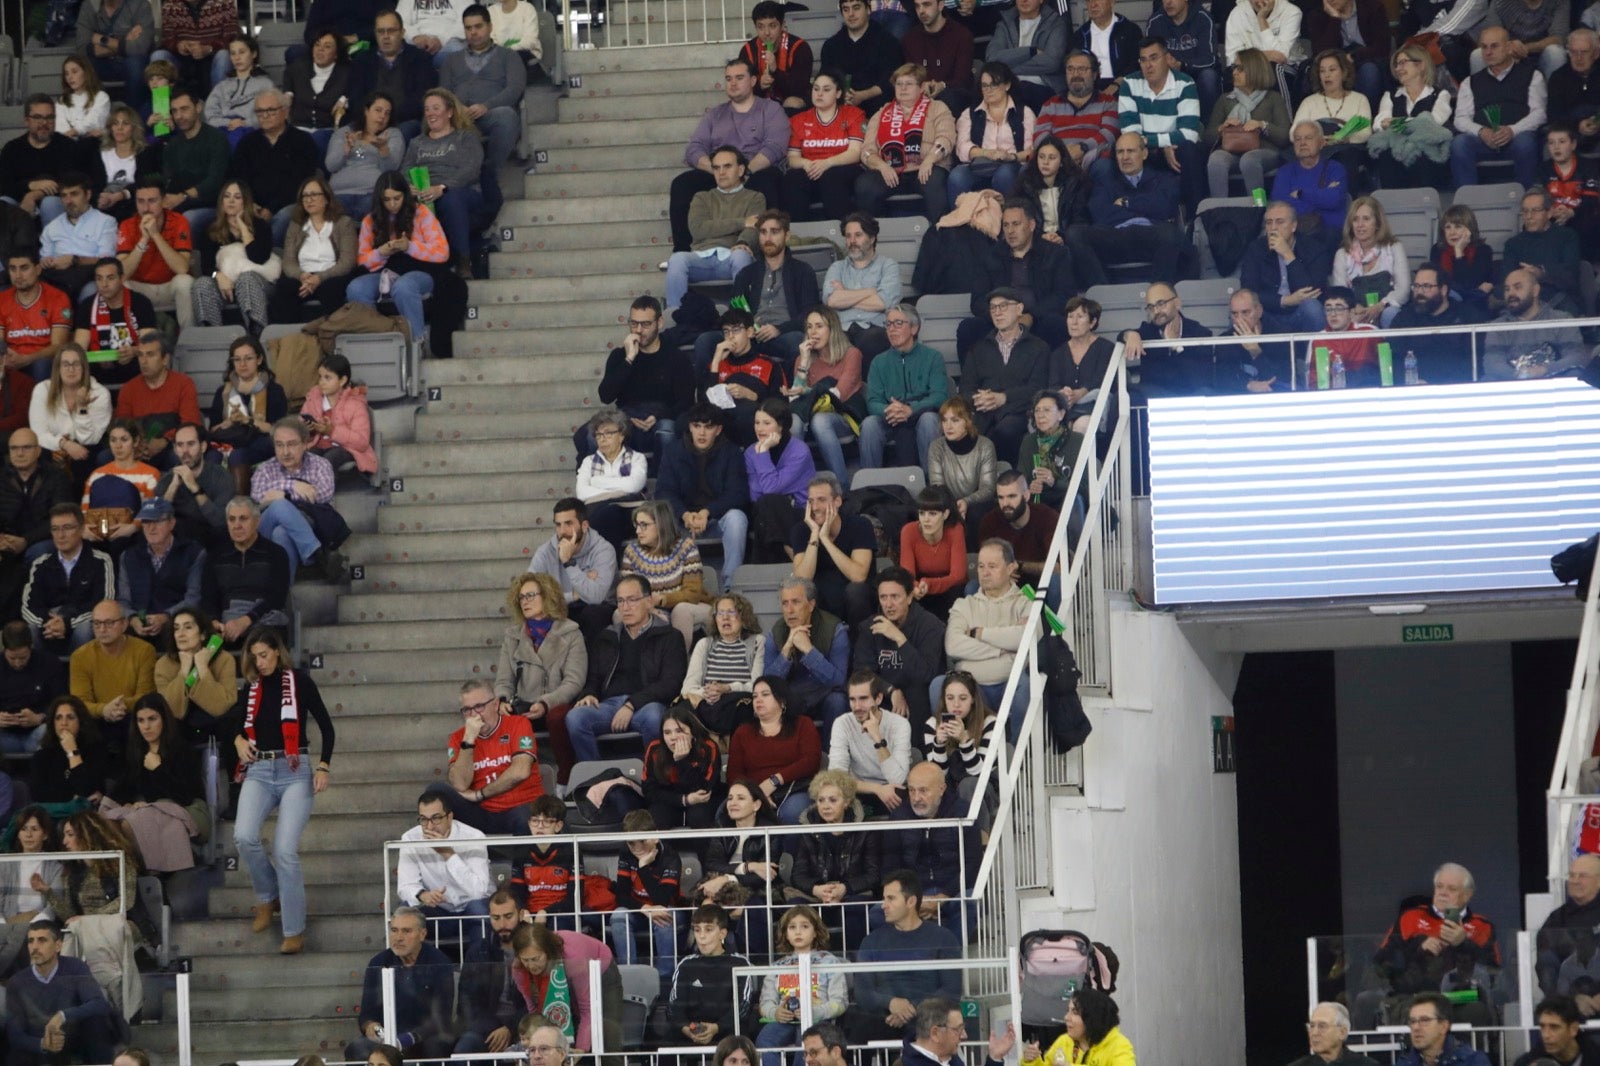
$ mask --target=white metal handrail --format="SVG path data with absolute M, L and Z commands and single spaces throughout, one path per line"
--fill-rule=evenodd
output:
M 1589 802 L 1579 795 L 1579 777 L 1582 764 L 1592 750 L 1596 729 L 1597 704 L 1600 700 L 1600 552 L 1591 572 L 1571 681 L 1566 694 L 1565 711 L 1547 795 L 1548 829 L 1548 871 L 1550 891 L 1556 899 L 1562 898 L 1567 869 L 1571 856 L 1569 838 L 1572 822 L 1570 811 L 1574 805 Z
M 126 870 L 127 856 L 122 851 L 106 850 L 102 851 L 76 851 L 0 854 L 0 863 L 19 864 L 25 862 L 42 861 L 68 862 L 115 859 L 117 863 L 118 886 L 118 914 L 126 919 L 129 902 L 121 888 L 126 882 Z M 64 924 L 65 920 L 57 916 L 57 924 Z

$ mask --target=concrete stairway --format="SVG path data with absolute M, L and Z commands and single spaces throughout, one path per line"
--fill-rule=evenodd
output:
M 315 1052 L 334 1059 L 357 1030 L 354 1019 L 366 960 L 383 946 L 381 844 L 414 824 L 414 799 L 425 784 L 443 775 L 445 738 L 457 726 L 456 691 L 463 678 L 492 675 L 506 616 L 505 590 L 551 525 L 550 505 L 573 486 L 572 430 L 599 406 L 595 390 L 607 350 L 621 340 L 628 301 L 642 293 L 662 294 L 658 263 L 667 255 L 666 190 L 699 113 L 720 99 L 721 67 L 734 45 L 569 51 L 565 65 L 582 83 L 556 104 L 559 122 L 534 127 L 531 149 L 550 153 L 502 212 L 500 250 L 491 256 L 491 278 L 471 285 L 469 321 L 456 339 L 456 359 L 424 362 L 422 409 L 384 426 L 386 476 L 402 482 L 344 549 L 363 577 L 305 608 L 304 651 L 322 658 L 315 677 L 338 727 L 333 783 L 317 804 L 301 846 L 311 917 L 306 955 L 288 960 L 277 955 L 278 931 L 252 937 L 247 922 L 253 897 L 245 871 L 233 870 L 211 895 L 211 919 L 177 924 L 178 952 L 194 956 L 193 1033 L 196 1062 L 280 1058 Z M 176 1053 L 176 1034 L 164 1024 L 139 1033 L 141 1040 L 164 1058 Z

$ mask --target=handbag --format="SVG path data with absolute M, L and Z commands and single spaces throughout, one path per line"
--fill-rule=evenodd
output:
M 1241 127 L 1228 127 L 1221 130 L 1219 147 L 1224 151 L 1237 155 L 1261 149 L 1261 131 L 1257 129 L 1245 129 Z
M 1393 276 L 1388 270 L 1375 273 L 1351 278 L 1349 286 L 1359 301 L 1364 304 L 1369 303 L 1369 296 L 1376 294 L 1380 303 L 1394 288 Z
M 88 508 L 84 513 L 85 528 L 97 531 L 103 537 L 109 535 L 110 531 L 133 520 L 134 514 L 131 508 L 119 507 Z

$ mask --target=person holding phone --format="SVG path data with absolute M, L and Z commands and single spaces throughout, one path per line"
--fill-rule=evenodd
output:
M 1425 992 L 1480 990 L 1477 1001 L 1454 1003 L 1449 1020 L 1477 1025 L 1494 1024 L 1494 1015 L 1481 986 L 1489 971 L 1502 965 L 1493 922 L 1470 908 L 1476 885 L 1469 869 L 1449 861 L 1435 869 L 1431 898 L 1404 906 L 1373 956 L 1376 969 L 1390 983 L 1387 990 L 1360 993 L 1354 1006 L 1354 1027 L 1358 1030 L 1369 1028 L 1377 1021 L 1380 1009 L 1393 1010 L 1404 998 Z

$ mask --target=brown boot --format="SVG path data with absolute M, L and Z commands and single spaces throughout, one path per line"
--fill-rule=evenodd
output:
M 297 955 L 303 951 L 305 938 L 303 934 L 284 937 L 280 949 L 280 954 L 287 955 Z
M 257 903 L 252 906 L 253 916 L 252 933 L 261 933 L 268 930 L 272 922 L 273 915 L 281 911 L 280 903 L 276 901 L 269 903 Z

